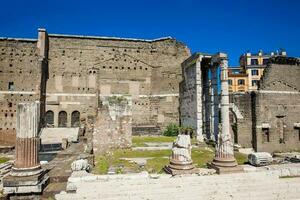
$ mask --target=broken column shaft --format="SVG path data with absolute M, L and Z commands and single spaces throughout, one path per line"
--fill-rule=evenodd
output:
M 3 182 L 4 193 L 12 195 L 16 194 L 21 195 L 25 195 L 40 194 L 48 179 L 49 178 L 46 173 L 41 167 L 39 163 L 38 154 L 39 136 L 38 138 L 39 128 L 40 105 L 39 102 L 32 102 L 30 103 L 21 103 L 18 105 L 17 118 L 17 127 L 16 150 L 16 158 L 12 170 L 8 176 L 4 177 Z
M 19 170 L 17 169 L 30 168 L 38 168 L 40 167 L 38 159 L 38 148 L 39 140 L 38 136 L 39 122 L 39 103 L 22 103 L 18 105 L 17 133 L 16 144 L 16 159 L 14 165 L 14 169 Z

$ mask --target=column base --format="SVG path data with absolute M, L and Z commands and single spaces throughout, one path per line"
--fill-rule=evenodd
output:
M 235 173 L 243 172 L 243 168 L 237 164 L 236 160 L 233 156 L 233 158 L 215 158 L 212 163 L 209 163 L 207 164 L 209 168 L 215 169 L 218 174 Z
M 199 169 L 195 168 L 195 167 L 192 162 L 181 162 L 173 160 L 170 160 L 170 164 L 165 166 L 164 168 L 163 168 L 165 172 L 174 176 L 174 175 L 189 174 L 194 174 L 199 173 Z
M 43 189 L 47 185 L 49 177 L 48 176 L 45 170 L 41 169 L 38 169 L 39 173 L 37 174 L 25 176 L 15 176 L 11 174 L 3 178 L 3 190 L 4 194 L 8 194 L 12 195 L 15 194 L 38 194 L 42 193 Z

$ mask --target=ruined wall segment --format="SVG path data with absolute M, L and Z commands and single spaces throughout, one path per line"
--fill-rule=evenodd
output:
M 252 146 L 252 110 L 251 93 L 245 93 L 241 94 L 231 94 L 230 97 L 230 102 L 232 105 L 230 111 L 231 109 L 232 117 L 235 119 L 232 119 L 232 123 L 231 125 L 236 122 L 237 131 L 237 135 L 233 135 L 232 138 L 234 138 L 234 142 L 237 143 L 243 147 L 247 148 L 251 148 Z
M 67 114 L 67 126 L 71 126 L 72 111 L 79 111 L 82 119 L 88 116 L 96 116 L 95 109 L 98 107 L 99 97 L 116 95 L 129 96 L 132 98 L 133 127 L 151 127 L 152 129 L 165 126 L 171 122 L 178 122 L 178 85 L 181 80 L 181 74 L 180 65 L 183 60 L 187 58 L 190 54 L 189 50 L 186 46 L 172 38 L 164 38 L 152 40 L 129 39 L 65 35 L 49 34 L 49 80 L 47 86 L 47 111 L 54 111 L 54 126 L 59 126 L 59 113 L 64 110 Z
M 113 96 L 107 97 L 101 97 L 101 105 L 98 110 L 95 120 L 93 135 L 93 149 L 94 153 L 98 153 L 105 152 L 111 149 L 122 148 L 127 148 L 131 147 L 132 141 L 132 101 L 131 97 L 123 97 Z
M 28 102 L 40 100 L 41 89 L 42 69 L 39 63 L 39 54 L 37 46 L 37 40 L 28 39 L 0 38 L 0 140 L 1 144 L 15 144 L 16 126 L 16 109 L 19 102 Z
M 270 65 L 268 65 L 260 82 L 259 88 L 255 96 L 254 103 L 254 119 L 256 123 L 253 129 L 256 136 L 256 142 L 255 147 L 257 151 L 265 151 L 269 152 L 280 151 L 289 151 L 300 150 L 300 134 L 298 125 L 300 121 L 300 79 L 299 81 L 300 73 L 300 64 L 299 59 L 291 58 L 285 58 L 277 57 L 272 60 Z

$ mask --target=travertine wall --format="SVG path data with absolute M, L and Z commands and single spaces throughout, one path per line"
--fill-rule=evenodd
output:
M 196 96 L 197 98 L 196 89 L 196 63 L 195 63 L 191 65 L 183 68 L 184 79 L 180 84 L 180 119 L 181 125 L 193 127 L 195 130 L 197 127 L 197 107 L 196 103 L 197 101 Z
M 230 97 L 230 103 L 233 103 L 237 108 L 239 113 L 234 113 L 237 112 L 233 109 L 231 109 L 231 111 L 234 115 L 235 120 L 237 127 L 237 137 L 232 136 L 232 138 L 236 139 L 238 140 L 233 142 L 237 143 L 243 147 L 249 148 L 252 147 L 252 115 L 251 94 L 249 93 L 245 93 L 243 94 L 231 94 Z M 240 114 L 241 116 L 238 115 Z
M 47 86 L 47 110 L 52 110 L 54 113 L 54 126 L 58 125 L 57 119 L 59 111 L 66 111 L 68 115 L 68 126 L 70 126 L 71 113 L 79 110 L 81 118 L 85 118 L 89 115 L 94 115 L 99 101 L 99 97 L 118 95 L 125 96 L 131 96 L 133 104 L 132 109 L 133 127 L 151 127 L 156 130 L 155 127 L 161 128 L 172 122 L 178 122 L 178 85 L 181 78 L 180 63 L 190 55 L 188 48 L 180 42 L 170 38 L 166 38 L 155 40 L 145 40 L 114 38 L 86 37 L 49 34 L 49 80 Z
M 289 151 L 300 150 L 300 133 L 299 128 L 294 125 L 300 122 L 300 71 L 299 60 L 297 64 L 291 64 L 287 63 L 283 64 L 272 64 L 267 67 L 261 80 L 259 89 L 254 97 L 253 108 L 253 122 L 254 120 L 253 129 L 256 143 L 254 147 L 258 151 L 265 151 L 269 152 L 280 151 Z M 264 130 L 269 129 L 269 141 L 267 141 Z
M 189 49 L 183 44 L 171 38 L 164 38 L 153 40 L 77 36 L 48 34 L 44 29 L 40 29 L 38 39 L 16 39 L 0 38 L 0 141 L 5 141 L 13 144 L 15 139 L 16 107 L 19 102 L 35 101 L 39 100 L 41 104 L 41 117 L 45 109 L 44 101 L 47 94 L 46 111 L 55 116 L 45 115 L 53 119 L 47 121 L 50 126 L 59 127 L 59 113 L 66 113 L 65 119 L 67 128 L 72 126 L 73 114 L 79 112 L 80 121 L 86 120 L 88 116 L 96 116 L 98 106 L 101 97 L 117 95 L 132 97 L 133 130 L 140 130 L 139 134 L 148 133 L 157 133 L 170 122 L 178 122 L 178 86 L 181 79 L 181 64 L 190 54 Z
M 22 39 L 0 38 L 0 144 L 15 144 L 16 126 L 16 110 L 18 103 L 23 102 L 41 101 L 41 108 L 43 112 L 44 100 L 43 94 L 45 89 L 47 71 L 47 63 L 43 62 L 46 56 L 45 52 L 41 52 L 41 47 L 38 47 L 38 40 Z

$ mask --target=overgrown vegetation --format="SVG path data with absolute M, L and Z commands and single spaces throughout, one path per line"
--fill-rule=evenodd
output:
M 191 137 L 192 139 L 194 136 L 194 129 L 190 127 L 186 126 L 179 126 L 178 124 L 174 123 L 170 123 L 163 132 L 163 135 L 166 136 L 170 137 L 175 136 L 177 136 L 180 132 L 182 133 L 189 134 Z
M 116 173 L 139 172 L 145 170 L 151 173 L 164 173 L 163 167 L 169 163 L 169 156 L 172 154 L 171 149 L 167 150 L 144 150 L 118 149 L 105 154 L 95 156 L 96 164 L 94 169 L 94 173 L 101 174 L 107 174 L 110 167 L 114 168 Z M 194 163 L 196 167 L 205 168 L 207 167 L 207 163 L 211 162 L 213 160 L 215 153 L 215 149 L 212 147 L 196 147 L 192 149 L 192 158 Z M 146 146 L 146 142 L 173 142 L 177 137 L 155 136 L 133 136 L 133 146 Z M 136 163 L 121 158 L 143 158 L 147 159 L 146 166 L 140 166 Z M 244 154 L 235 151 L 235 157 L 237 160 L 238 164 L 243 164 L 247 162 L 247 156 Z M 196 143 L 195 139 L 192 139 L 192 143 Z
M 244 164 L 248 162 L 248 158 L 247 155 L 239 152 L 234 152 L 234 155 L 236 159 L 238 164 L 240 165 Z
M 10 160 L 8 159 L 10 158 L 5 157 L 0 157 L 0 164 L 4 163 Z
M 170 123 L 163 132 L 163 135 L 166 136 L 170 137 L 171 136 L 177 136 L 179 132 L 180 129 L 178 125 L 174 123 Z
M 123 96 L 110 96 L 112 97 L 108 97 L 109 106 L 110 105 L 114 105 L 127 104 L 127 99 Z
M 132 139 L 132 143 L 133 147 L 143 147 L 147 146 L 146 143 L 163 142 L 173 142 L 176 138 L 177 137 L 160 136 L 133 136 Z
M 150 173 L 164 173 L 163 167 L 169 163 L 169 159 L 167 158 L 157 157 L 159 158 L 154 158 L 147 160 L 147 163 L 145 167 L 146 171 L 148 171 Z

